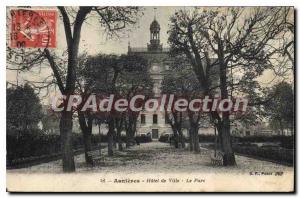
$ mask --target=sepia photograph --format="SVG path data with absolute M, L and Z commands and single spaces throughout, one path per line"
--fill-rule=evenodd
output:
M 11 192 L 283 192 L 290 193 L 295 192 L 296 113 L 295 108 L 295 9 L 289 6 L 249 7 L 160 6 L 6 6 L 6 191 Z

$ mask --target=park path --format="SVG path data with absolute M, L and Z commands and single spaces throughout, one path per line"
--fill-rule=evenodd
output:
M 185 149 L 175 149 L 168 144 L 155 141 L 150 143 L 146 143 L 132 147 L 122 152 L 116 151 L 114 157 L 109 157 L 105 156 L 104 161 L 93 167 L 87 166 L 84 161 L 84 154 L 82 154 L 75 156 L 76 172 L 122 173 L 128 173 L 128 174 L 141 172 L 144 173 L 153 173 L 151 172 L 160 173 L 192 173 L 197 172 L 210 173 L 234 173 L 249 174 L 249 172 L 258 171 L 270 171 L 274 172 L 279 171 L 293 171 L 292 167 L 277 164 L 270 162 L 258 160 L 242 156 L 236 155 L 237 166 L 233 167 L 220 167 L 212 166 L 210 160 L 210 156 L 213 151 L 202 148 L 199 154 L 192 153 Z M 61 168 L 62 164 L 61 160 L 57 160 L 51 162 L 20 169 L 8 170 L 7 173 L 62 173 Z M 102 151 L 106 156 L 106 149 Z

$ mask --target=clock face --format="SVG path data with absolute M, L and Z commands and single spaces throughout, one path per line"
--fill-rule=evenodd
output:
M 152 71 L 157 72 L 159 71 L 159 67 L 157 65 L 153 65 L 152 67 Z
M 28 47 L 33 48 L 40 48 L 55 47 L 56 21 L 56 12 L 52 10 L 28 10 L 20 9 L 18 10 L 11 10 L 11 21 L 12 19 L 11 28 L 11 42 L 10 46 L 13 48 L 24 48 Z

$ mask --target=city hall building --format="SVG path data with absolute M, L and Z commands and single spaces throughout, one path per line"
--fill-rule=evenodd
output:
M 133 54 L 141 56 L 148 60 L 149 66 L 149 70 L 151 77 L 153 81 L 153 92 L 155 98 L 159 98 L 161 95 L 161 85 L 164 75 L 165 71 L 168 70 L 170 63 L 169 54 L 169 48 L 164 48 L 160 41 L 160 26 L 157 20 L 155 18 L 150 26 L 150 43 L 148 43 L 146 47 L 134 47 L 128 46 L 128 54 Z M 152 112 L 142 111 L 139 116 L 137 126 L 137 135 L 142 134 L 146 134 L 150 133 L 153 140 L 154 139 L 158 139 L 162 133 L 172 133 L 172 129 L 165 119 L 165 112 L 157 110 L 159 111 Z

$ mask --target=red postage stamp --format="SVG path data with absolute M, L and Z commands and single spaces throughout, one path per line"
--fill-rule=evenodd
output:
M 19 9 L 15 9 L 10 11 L 11 17 L 11 22 L 10 43 L 10 47 L 15 48 L 56 48 L 57 18 L 57 10 L 37 10 Z

